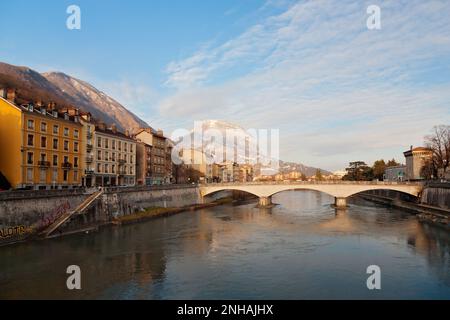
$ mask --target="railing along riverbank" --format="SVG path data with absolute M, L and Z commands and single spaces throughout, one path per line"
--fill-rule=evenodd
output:
M 94 187 L 92 188 L 78 188 L 68 189 L 46 190 L 18 190 L 4 191 L 0 192 L 0 200 L 8 200 L 36 198 L 47 198 L 69 196 L 87 195 L 91 194 L 94 190 L 98 190 L 99 188 Z M 104 193 L 131 192 L 142 191 L 165 190 L 196 188 L 196 184 L 168 184 L 164 185 L 139 186 L 119 187 L 103 187 Z

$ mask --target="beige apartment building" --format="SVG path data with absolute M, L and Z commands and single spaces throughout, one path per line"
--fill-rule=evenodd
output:
M 82 158 L 84 162 L 84 166 L 83 185 L 87 187 L 101 186 L 105 187 L 110 186 L 134 186 L 136 183 L 136 142 L 131 138 L 129 134 L 118 131 L 115 125 L 108 126 L 101 122 L 97 122 L 92 118 L 90 113 L 81 113 L 80 117 L 80 121 L 83 126 L 82 134 L 83 138 L 82 149 Z
M 118 131 L 114 125 L 108 128 L 104 123 L 100 123 L 95 126 L 94 140 L 95 178 L 95 185 L 100 186 L 134 186 L 136 183 L 136 142 L 130 136 L 128 132 L 124 133 Z

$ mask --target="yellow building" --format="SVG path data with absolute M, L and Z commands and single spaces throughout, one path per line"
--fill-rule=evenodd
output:
M 83 163 L 81 157 L 82 135 L 82 126 L 79 122 L 78 116 L 74 116 L 56 111 L 54 103 L 47 106 L 30 104 L 24 105 L 15 105 L 15 93 L 0 91 L 0 170 L 8 180 L 13 188 L 38 189 L 61 189 L 77 187 L 81 186 L 81 175 Z

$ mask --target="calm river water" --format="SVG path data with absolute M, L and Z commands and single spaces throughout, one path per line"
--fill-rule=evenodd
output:
M 445 230 L 421 224 L 409 213 L 378 206 L 359 200 L 352 201 L 348 210 L 336 212 L 330 205 L 334 199 L 326 195 L 310 191 L 294 191 L 277 194 L 273 200 L 280 205 L 270 209 L 257 209 L 254 203 L 235 206 L 227 205 L 126 226 L 105 229 L 98 233 L 86 235 L 76 235 L 59 239 L 0 247 L 0 299 L 32 298 L 91 299 L 348 299 L 450 299 L 450 233 Z M 66 287 L 66 267 L 77 264 L 81 269 L 82 291 L 69 291 Z M 370 265 L 378 265 L 381 269 L 381 290 L 368 290 L 366 268 Z

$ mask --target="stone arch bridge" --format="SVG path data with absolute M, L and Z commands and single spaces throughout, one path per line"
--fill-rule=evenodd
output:
M 422 184 L 413 182 L 391 182 L 345 181 L 331 181 L 329 182 L 259 182 L 237 183 L 223 183 L 203 184 L 199 186 L 202 198 L 216 192 L 228 190 L 235 190 L 249 193 L 259 197 L 259 205 L 262 207 L 267 207 L 272 205 L 271 198 L 274 194 L 284 191 L 293 190 L 313 190 L 326 193 L 334 197 L 336 207 L 347 207 L 347 198 L 358 193 L 371 190 L 392 190 L 412 195 L 418 197 L 423 188 Z

